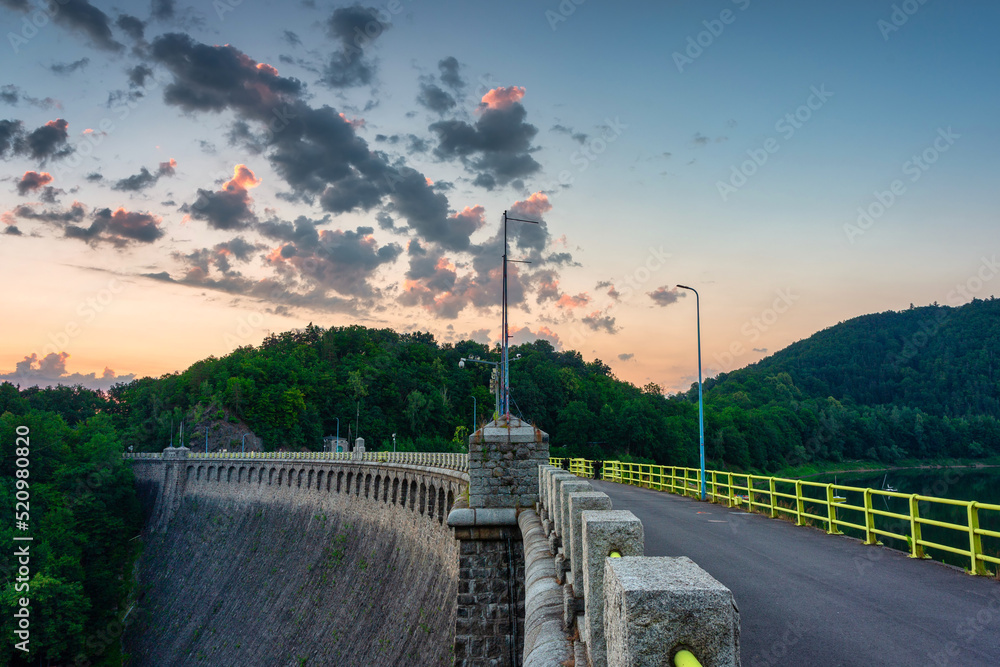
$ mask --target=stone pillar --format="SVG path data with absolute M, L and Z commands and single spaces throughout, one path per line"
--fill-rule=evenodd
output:
M 363 438 L 359 437 L 356 440 L 354 448 L 351 455 L 352 460 L 362 460 L 365 452 L 365 442 Z
M 538 466 L 548 462 L 548 434 L 515 417 L 501 418 L 487 424 L 469 437 L 469 470 L 470 482 L 468 500 L 460 499 L 449 514 L 448 524 L 454 528 L 459 547 L 459 576 L 458 605 L 455 636 L 455 665 L 465 667 L 489 666 L 518 667 L 522 661 L 524 636 L 524 548 L 517 517 L 518 511 L 532 508 L 538 501 Z
M 736 667 L 740 666 L 739 645 L 739 614 L 731 591 L 686 557 L 624 557 L 605 559 L 605 625 L 608 667 L 672 664 L 673 655 L 680 649 L 687 649 L 706 667 Z

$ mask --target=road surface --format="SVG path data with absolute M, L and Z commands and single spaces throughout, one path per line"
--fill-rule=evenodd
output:
M 743 667 L 789 666 L 794 667 L 876 665 L 984 666 L 1000 667 L 1000 580 L 970 576 L 960 570 L 931 561 L 910 559 L 906 554 L 784 521 L 662 492 L 595 480 L 593 486 L 611 496 L 614 508 L 631 510 L 644 524 L 645 556 L 687 556 L 733 591 L 741 615 L 741 654 Z

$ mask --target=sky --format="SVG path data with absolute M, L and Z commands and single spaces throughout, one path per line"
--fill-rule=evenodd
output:
M 412 0 L 359 4 L 249 0 L 115 2 L 0 0 L 0 162 L 0 378 L 22 384 L 80 383 L 95 387 L 183 370 L 196 361 L 308 324 L 431 331 L 439 342 L 500 341 L 502 214 L 541 223 L 508 223 L 510 265 L 511 342 L 541 339 L 609 365 L 617 377 L 641 386 L 653 381 L 669 392 L 686 390 L 698 378 L 698 323 L 705 376 L 740 368 L 827 327 L 862 314 L 936 303 L 955 306 L 998 293 L 1000 52 L 994 35 L 1000 12 L 996 3 L 923 0 L 820 3 L 725 0 L 655 3 L 564 0 L 494 3 Z

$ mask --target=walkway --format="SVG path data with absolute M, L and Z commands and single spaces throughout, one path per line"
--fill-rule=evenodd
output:
M 1000 583 L 991 578 L 969 576 L 962 571 L 930 561 L 919 561 L 887 548 L 867 546 L 850 538 L 828 535 L 823 531 L 661 492 L 594 480 L 595 487 L 611 496 L 615 509 L 629 509 L 644 523 L 646 556 L 687 556 L 732 590 L 741 613 L 741 654 L 744 667 L 788 666 L 803 667 L 873 665 L 1000 666 Z

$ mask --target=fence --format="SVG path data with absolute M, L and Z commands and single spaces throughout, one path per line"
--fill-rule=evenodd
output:
M 925 549 L 936 549 L 964 557 L 969 574 L 988 575 L 987 563 L 1000 566 L 1000 556 L 984 553 L 983 538 L 1000 540 L 1000 531 L 983 528 L 980 521 L 986 516 L 990 525 L 1000 527 L 1000 505 L 950 499 L 828 483 L 711 470 L 706 472 L 706 499 L 733 507 L 741 507 L 771 516 L 793 519 L 798 526 L 814 522 L 824 524 L 829 534 L 844 534 L 844 528 L 857 532 L 867 544 L 880 544 L 880 536 L 905 542 L 912 558 L 930 558 Z M 602 467 L 602 479 L 700 498 L 700 469 L 680 467 L 605 461 Z M 964 517 L 964 523 L 925 518 L 934 508 L 955 507 Z M 569 459 L 569 471 L 584 476 L 592 476 L 594 462 L 581 459 Z M 935 526 L 955 538 L 947 544 L 925 538 L 922 531 L 925 526 Z M 553 466 L 563 467 L 563 459 L 549 460 Z M 967 538 L 968 548 L 954 545 L 964 543 Z M 895 512 L 889 503 L 898 506 Z M 885 509 L 878 506 L 880 499 Z M 898 508 L 901 503 L 906 511 Z
M 468 456 L 463 454 L 415 452 L 366 452 L 357 454 L 346 452 L 222 452 L 200 453 L 192 451 L 188 455 L 188 460 L 239 459 L 257 459 L 287 461 L 292 460 L 341 461 L 360 461 L 441 467 L 468 472 Z M 124 453 L 125 459 L 161 459 L 162 453 Z

